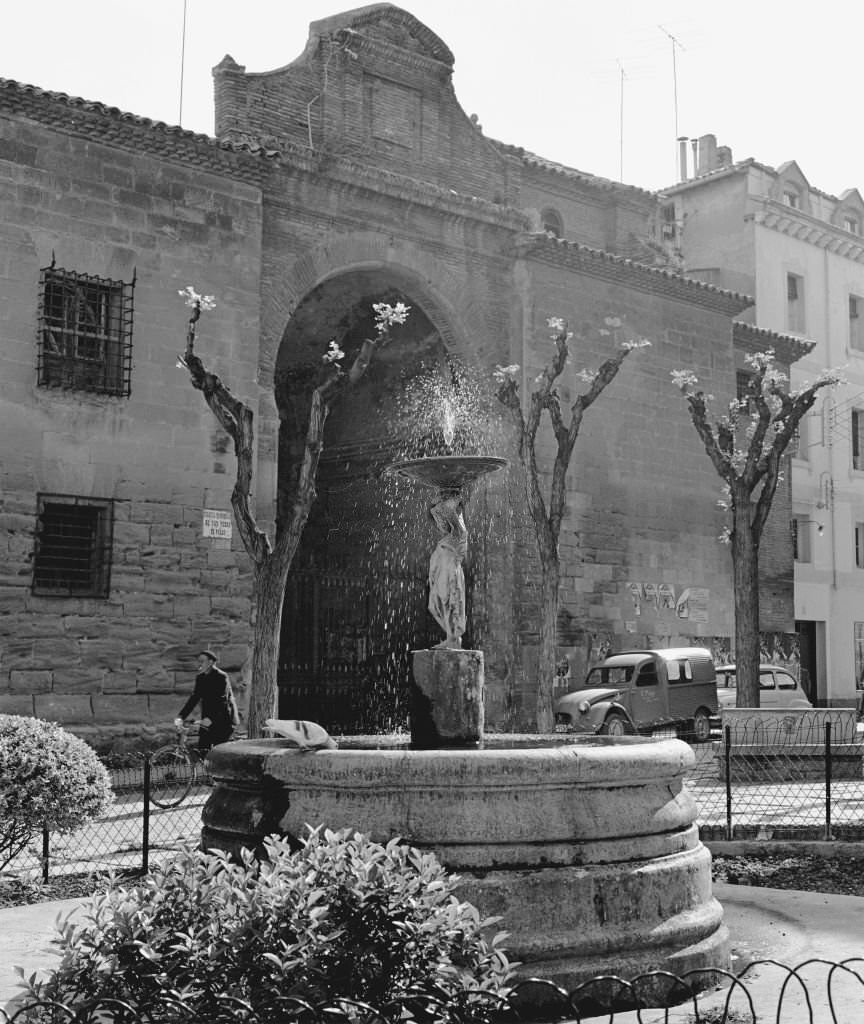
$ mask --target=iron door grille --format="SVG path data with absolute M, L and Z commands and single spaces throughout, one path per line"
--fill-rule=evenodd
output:
M 40 270 L 40 290 L 38 314 L 38 384 L 44 387 L 77 390 L 116 396 L 129 396 L 131 392 L 131 346 L 135 279 L 130 284 L 52 267 Z
M 40 495 L 35 543 L 33 587 L 33 594 L 52 596 L 107 597 L 109 593 L 113 527 L 113 502 L 109 499 L 82 498 L 58 495 Z

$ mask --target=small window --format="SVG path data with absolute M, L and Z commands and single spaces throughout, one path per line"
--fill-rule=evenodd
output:
M 541 214 L 542 228 L 546 233 L 558 238 L 563 237 L 563 221 L 559 213 L 555 209 L 548 208 L 543 210 Z
M 786 277 L 787 309 L 787 330 L 794 333 L 802 334 L 805 330 L 804 301 L 804 283 L 803 278 L 796 274 L 788 273 Z
M 656 667 L 652 664 L 642 666 L 636 681 L 636 687 L 658 686 L 658 677 Z
M 850 348 L 860 351 L 864 351 L 864 299 L 856 295 L 849 294 L 849 342 Z
M 793 559 L 798 562 L 807 563 L 811 562 L 810 531 L 811 521 L 808 517 L 801 516 L 792 519 L 791 524 L 793 547 Z
M 793 209 L 799 209 L 801 204 L 798 192 L 792 189 L 786 189 L 783 193 L 783 203 Z
M 851 412 L 851 441 L 853 469 L 857 471 L 864 471 L 864 410 L 854 408 Z
M 775 681 L 773 672 L 770 670 L 760 670 L 759 683 L 760 690 L 771 690 L 775 689 Z
M 864 522 L 859 522 L 855 524 L 854 534 L 855 556 L 855 564 L 857 568 L 864 569 Z
M 40 290 L 38 316 L 38 382 L 41 387 L 68 389 L 117 396 L 128 396 L 131 391 L 131 350 L 134 280 L 129 284 L 54 268 L 53 264 L 40 272 Z
M 860 223 L 857 218 L 850 216 L 845 216 L 843 221 L 845 230 L 853 234 L 860 234 Z
M 751 397 L 750 392 L 750 384 L 753 379 L 753 375 L 745 371 L 736 371 L 736 398 L 740 401 L 748 400 Z
M 52 596 L 107 597 L 109 593 L 113 518 L 113 502 L 109 499 L 95 499 L 58 495 L 39 495 L 33 575 L 33 594 Z

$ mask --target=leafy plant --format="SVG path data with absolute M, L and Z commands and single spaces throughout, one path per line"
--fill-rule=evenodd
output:
M 464 1020 L 479 1019 L 495 998 L 504 994 L 512 969 L 501 947 L 503 932 L 488 940 L 483 935 L 496 919 L 482 920 L 476 908 L 453 895 L 458 879 L 448 874 L 433 855 L 410 848 L 394 838 L 385 847 L 358 834 L 315 829 L 295 852 L 286 838 L 269 836 L 260 862 L 246 849 L 237 863 L 223 853 L 186 849 L 172 856 L 134 887 L 117 886 L 93 900 L 88 913 L 60 926 L 61 963 L 46 982 L 29 981 L 31 995 L 72 1005 L 89 1000 L 121 999 L 154 1021 L 177 1019 L 177 1002 L 182 1002 L 191 1019 L 216 1020 L 231 1000 L 243 1000 L 264 1020 L 287 1008 L 286 1000 L 331 1005 L 343 998 L 384 1006 L 398 997 L 431 995 L 458 1010 Z M 382 1012 L 399 1021 L 401 1011 L 394 1006 Z
M 44 827 L 55 832 L 71 832 L 104 812 L 113 800 L 108 773 L 93 750 L 86 743 L 54 724 L 39 719 L 0 714 L 0 870 L 12 861 Z

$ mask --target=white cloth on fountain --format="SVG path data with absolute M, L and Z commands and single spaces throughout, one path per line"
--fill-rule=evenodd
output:
M 314 722 L 299 720 L 282 720 L 270 718 L 265 721 L 266 728 L 276 735 L 293 741 L 297 747 L 304 750 L 337 749 L 337 743 L 322 726 Z

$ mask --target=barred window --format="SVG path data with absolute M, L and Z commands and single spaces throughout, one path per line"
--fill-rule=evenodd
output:
M 129 396 L 131 389 L 131 346 L 135 279 L 127 283 L 55 268 L 53 264 L 40 270 L 40 291 L 38 315 L 38 384 L 43 387 L 69 389 L 118 396 Z
M 113 524 L 113 502 L 109 499 L 102 499 L 40 494 L 38 498 L 38 515 L 34 561 L 33 594 L 53 596 L 107 597 L 109 593 Z

